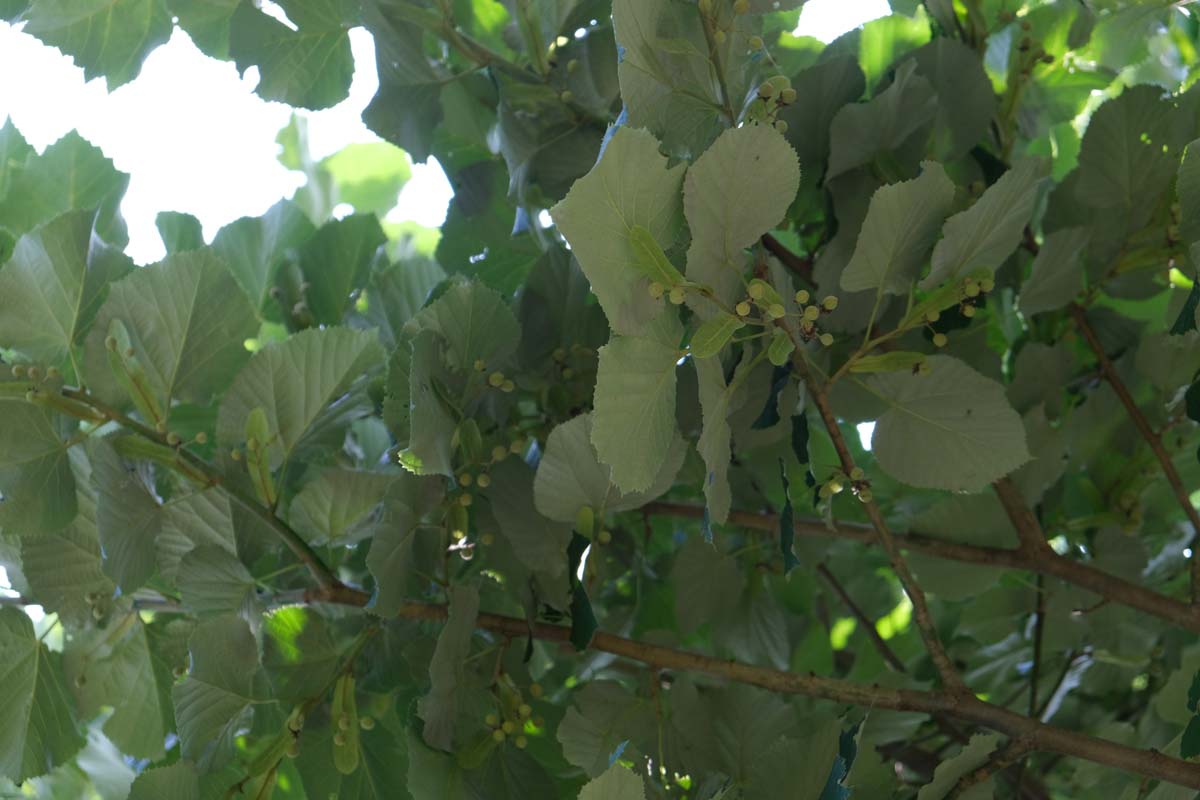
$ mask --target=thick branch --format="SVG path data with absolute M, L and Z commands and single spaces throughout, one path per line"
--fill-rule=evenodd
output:
M 895 537 L 900 548 L 943 559 L 1006 569 L 1024 570 L 1051 577 L 1088 590 L 1104 598 L 1170 622 L 1184 629 L 1200 633 L 1200 609 L 1080 562 L 1069 559 L 1050 550 L 1045 553 L 1029 553 L 1022 549 L 1007 549 L 957 543 L 911 533 Z M 798 536 L 847 539 L 870 545 L 875 540 L 869 527 L 845 522 L 828 528 L 821 520 L 802 520 L 795 522 L 795 531 Z M 779 523 L 776 515 L 734 511 L 728 517 L 729 524 L 769 533 L 777 532 Z M 704 513 L 703 506 L 655 501 L 642 508 L 646 513 L 701 519 Z
M 1200 557 L 1194 553 L 1200 542 L 1200 514 L 1190 501 L 1189 493 L 1162 442 L 1161 436 L 1153 429 L 1137 405 L 1127 387 L 1115 369 L 1096 333 L 1087 320 L 1085 310 L 1077 304 L 1071 304 L 1070 311 L 1081 333 L 1096 356 L 1104 376 L 1117 395 L 1140 434 L 1146 440 L 1158 461 L 1175 497 L 1192 525 L 1193 530 L 1191 568 L 1191 590 L 1193 603 L 1200 601 Z
M 817 569 L 818 573 L 823 577 L 856 619 L 876 649 L 890 668 L 899 673 L 907 672 L 905 665 L 879 633 L 874 622 L 857 604 L 825 564 L 818 564 Z
M 1153 751 L 1141 750 L 1083 734 L 1050 726 L 980 700 L 969 694 L 919 691 L 860 685 L 849 681 L 793 673 L 716 658 L 637 641 L 598 631 L 589 648 L 664 669 L 705 674 L 781 693 L 796 694 L 864 707 L 944 715 L 985 727 L 1027 743 L 1031 751 L 1038 750 L 1076 757 L 1200 790 L 1200 766 Z M 477 619 L 477 627 L 517 639 L 531 634 L 541 640 L 569 644 L 570 628 L 542 623 L 529 624 L 528 620 L 482 612 Z M 369 600 L 369 594 L 342 586 L 331 593 L 313 591 L 308 598 L 311 602 L 336 602 L 362 606 Z M 400 609 L 399 617 L 416 620 L 443 621 L 447 616 L 447 606 L 411 602 Z
M 761 240 L 766 250 L 776 257 L 785 267 L 805 281 L 811 286 L 815 286 L 814 265 L 812 258 L 799 256 L 770 234 L 765 234 Z
M 993 487 L 1005 511 L 1018 535 L 1022 551 L 1031 554 L 1054 552 L 1047 542 L 1042 528 L 1037 518 L 1014 483 L 1009 478 L 1005 477 L 994 482 Z

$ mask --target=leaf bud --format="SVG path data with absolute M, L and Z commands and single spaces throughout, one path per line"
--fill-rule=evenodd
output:
M 827 332 L 823 333 L 819 336 L 819 341 L 823 346 L 827 347 L 831 346 L 834 342 L 834 338 L 832 334 Z
M 786 316 L 786 310 L 782 304 L 774 303 L 767 308 L 767 314 L 773 319 L 780 319 Z
M 938 332 L 933 335 L 932 342 L 934 346 L 940 348 L 945 347 L 948 342 L 948 336 L 944 333 Z
M 685 298 L 685 293 L 682 287 L 677 287 L 671 288 L 669 295 L 669 299 L 672 304 L 679 305 L 683 303 Z
M 751 311 L 751 307 L 749 303 L 745 301 L 741 301 L 736 305 L 735 310 L 738 315 L 744 317 L 749 315 Z
M 826 311 L 831 312 L 835 310 L 838 306 L 839 301 L 836 296 L 831 295 L 824 298 L 821 303 L 822 308 Z
M 751 36 L 748 42 L 749 48 L 752 50 L 761 50 L 764 46 L 764 40 L 759 36 Z
M 819 306 L 815 305 L 811 305 L 804 308 L 803 315 L 803 319 L 814 323 L 820 316 L 821 310 Z

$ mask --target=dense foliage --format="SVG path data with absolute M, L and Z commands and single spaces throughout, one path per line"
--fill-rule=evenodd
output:
M 119 208 L 128 177 L 74 133 L 37 154 L 10 122 L 0 129 L 0 556 L 16 592 L 0 606 L 0 795 L 64 798 L 582 798 L 586 799 L 1189 798 L 1200 785 L 1200 626 L 1199 417 L 1200 90 L 1190 88 L 1200 28 L 1191 9 L 1165 0 L 892 0 L 893 13 L 827 45 L 794 36 L 800 0 L 279 0 L 265 11 L 247 0 L 0 0 L 0 12 L 114 88 L 136 77 L 147 54 L 180 28 L 208 55 L 257 69 L 261 97 L 315 110 L 344 99 L 354 68 L 347 31 L 364 25 L 375 38 L 380 89 L 363 118 L 385 141 L 313 159 L 300 117 L 280 134 L 281 162 L 308 177 L 296 196 L 205 239 L 196 218 L 165 210 L 158 222 L 169 255 L 158 264 L 134 265 Z M 440 232 L 381 221 L 410 173 L 413 160 L 437 157 L 456 192 Z M 49 615 L 36 628 L 21 606 L 37 604 Z

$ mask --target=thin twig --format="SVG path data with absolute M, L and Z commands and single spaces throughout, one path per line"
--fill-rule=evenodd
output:
M 799 256 L 770 234 L 766 234 L 761 239 L 763 246 L 773 255 L 788 269 L 810 285 L 815 287 L 816 283 L 814 275 L 814 262 L 812 258 Z
M 962 776 L 950 792 L 946 796 L 947 800 L 964 797 L 968 790 L 983 783 L 997 773 L 1011 766 L 1026 756 L 1032 749 L 1028 742 L 1020 739 L 1015 739 L 999 750 L 992 754 L 984 765 Z
M 833 590 L 856 619 L 876 649 L 890 668 L 899 673 L 907 672 L 906 667 L 888 643 L 879 633 L 874 622 L 857 604 L 837 579 L 824 563 L 817 565 L 817 571 L 829 584 Z
M 1191 585 L 1191 597 L 1193 604 L 1200 603 L 1200 556 L 1195 552 L 1200 542 L 1200 512 L 1192 505 L 1188 491 L 1162 442 L 1161 436 L 1153 429 L 1137 405 L 1127 387 L 1115 369 L 1096 333 L 1088 321 L 1083 307 L 1073 303 L 1070 307 L 1070 311 L 1081 333 L 1096 356 L 1104 376 L 1116 394 L 1141 435 L 1149 445 L 1159 463 L 1171 489 L 1193 528 L 1191 546 L 1193 553 L 1190 559 Z

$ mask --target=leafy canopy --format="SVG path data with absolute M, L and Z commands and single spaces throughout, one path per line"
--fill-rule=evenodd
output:
M 795 35 L 801 0 L 277 0 L 5 0 L 0 12 L 116 90 L 179 28 L 209 56 L 258 73 L 261 98 L 309 110 L 344 100 L 356 69 L 378 70 L 379 88 L 363 119 L 381 140 L 313 159 L 301 116 L 279 133 L 280 162 L 306 180 L 295 195 L 206 239 L 196 217 L 167 208 L 156 219 L 168 257 L 135 265 L 119 209 L 129 177 L 75 132 L 37 154 L 10 121 L 0 127 L 0 559 L 16 595 L 0 599 L 0 795 L 127 798 L 734 800 L 1017 798 L 1168 800 L 1200 789 L 1200 555 L 1200 274 L 1200 101 L 1194 75 L 1200 28 L 1190 5 L 1154 0 L 892 0 L 891 13 L 826 45 Z M 456 191 L 440 231 L 386 220 L 416 162 L 436 157 Z M 348 32 L 362 26 L 374 37 L 376 64 L 354 64 Z

